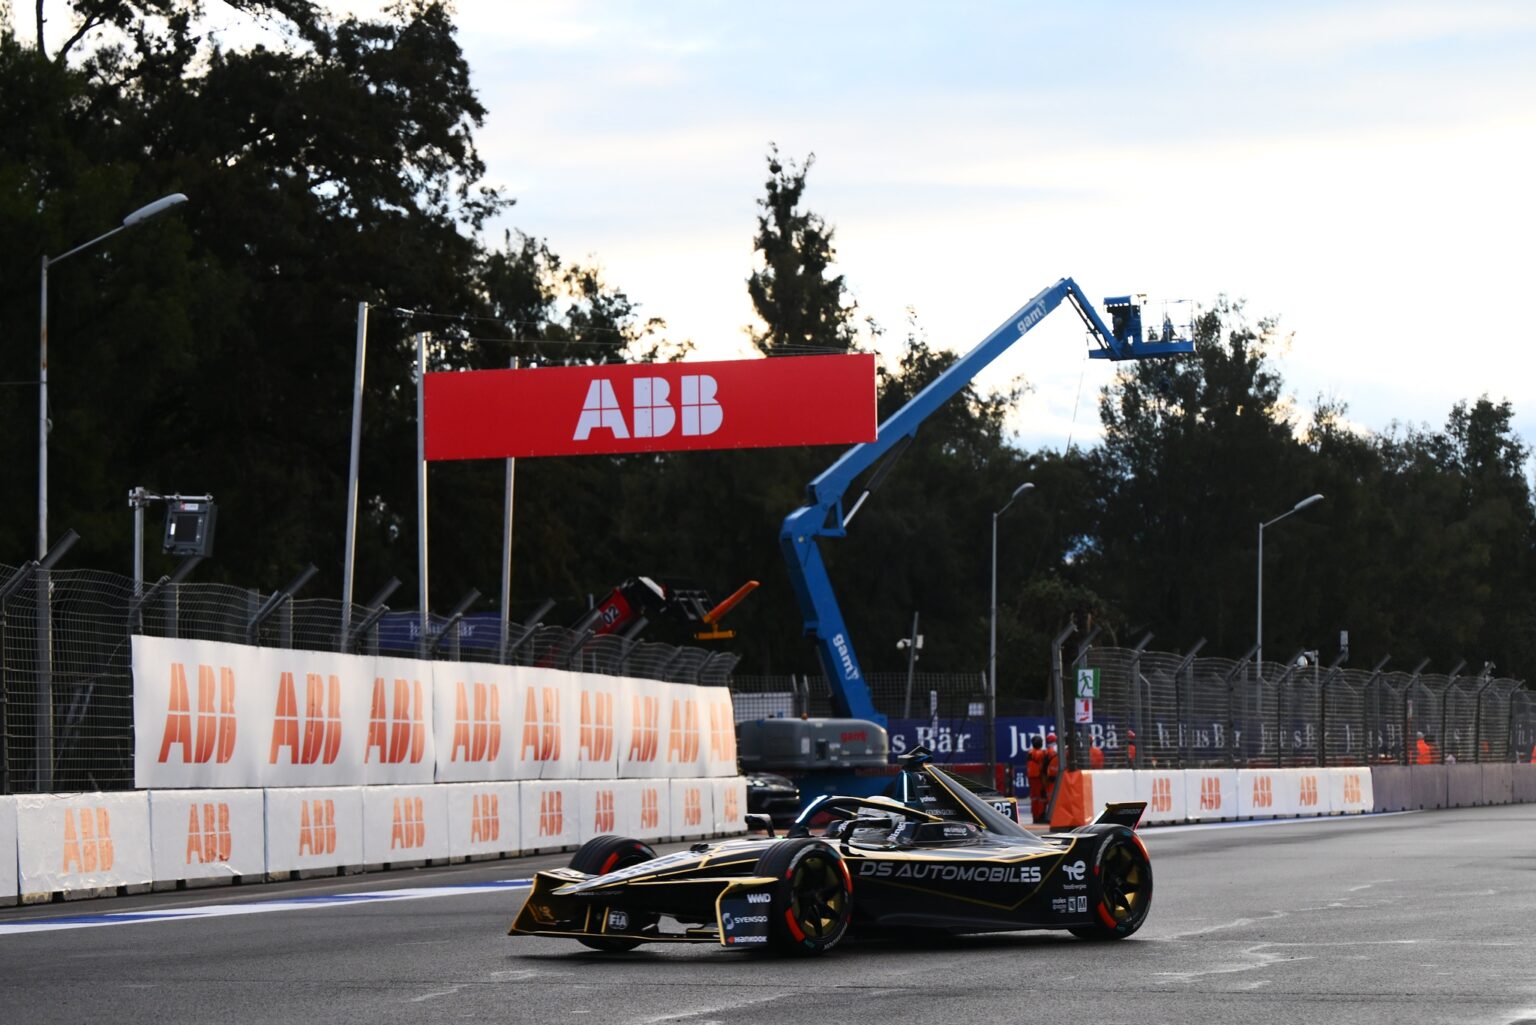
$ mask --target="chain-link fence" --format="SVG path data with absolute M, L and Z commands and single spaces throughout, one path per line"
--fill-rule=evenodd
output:
M 512 624 L 504 642 L 498 634 L 475 644 L 463 643 L 464 620 L 431 615 L 424 645 L 418 628 L 403 650 L 380 643 L 381 610 L 324 599 L 301 599 L 221 584 L 189 583 L 147 585 L 137 590 L 129 577 L 91 570 L 44 570 L 33 564 L 21 567 L 0 565 L 0 793 L 125 789 L 133 786 L 132 634 L 245 643 L 305 650 L 377 653 L 383 650 L 439 659 L 496 662 L 707 685 L 728 685 L 739 655 L 538 624 Z
M 1082 765 L 1094 739 L 1102 746 L 1105 767 L 1263 767 L 1523 761 L 1536 757 L 1536 702 L 1522 682 L 1485 673 L 1428 674 L 1423 663 L 1413 671 L 1358 670 L 1299 658 L 1285 663 L 1198 657 L 1198 649 L 1185 655 L 1120 648 L 1089 648 L 1079 652 L 1066 685 L 1066 703 L 1074 704 L 1082 671 L 1085 690 L 1098 689 L 1088 712 L 1092 721 L 1077 726 L 1075 760 Z

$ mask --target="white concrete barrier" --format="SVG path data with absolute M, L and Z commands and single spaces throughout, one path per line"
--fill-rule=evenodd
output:
M 416 861 L 446 859 L 450 854 L 447 793 L 435 785 L 420 786 L 387 786 L 363 788 L 363 864 L 376 865 Z
M 1087 794 L 1090 817 L 1096 817 L 1107 804 L 1142 800 L 1137 795 L 1135 771 L 1120 769 L 1116 770 L 1090 770 L 1084 774 L 1091 791 Z M 1024 809 L 1027 816 L 1028 810 L 1027 804 Z
M 548 850 L 578 845 L 580 835 L 580 780 L 557 780 L 553 781 L 525 781 L 520 786 L 520 805 L 522 849 L 530 851 Z
M 18 896 L 19 892 L 17 864 L 17 826 L 16 797 L 0 796 L 0 902 L 9 902 Z
M 213 789 L 148 791 L 153 875 L 155 882 L 261 876 L 266 870 L 264 793 L 260 790 Z
M 631 799 L 635 804 L 634 831 L 629 835 L 642 840 L 658 840 L 671 835 L 672 816 L 671 809 L 671 782 L 664 779 L 636 780 Z
M 1374 796 L 1371 771 L 1366 767 L 1341 767 L 1323 770 L 1329 794 L 1330 809 L 1335 813 L 1355 814 L 1372 812 L 1374 805 Z
M 16 796 L 17 861 L 20 893 L 24 894 L 81 891 L 149 883 L 153 880 L 148 796 L 143 792 L 37 795 Z
M 1238 778 L 1236 769 L 1200 769 L 1184 771 L 1186 787 L 1185 800 L 1185 817 L 1192 821 L 1211 821 L 1236 818 L 1238 814 Z
M 439 785 L 447 795 L 450 856 L 457 857 L 518 852 L 522 849 L 520 826 L 520 784 L 515 782 Z
M 1149 824 L 1161 824 L 1183 822 L 1186 818 L 1186 787 L 1183 770 L 1159 770 L 1135 770 L 1136 800 L 1147 802 L 1147 809 L 1142 822 Z
M 739 777 L 726 777 L 715 780 L 713 835 L 736 835 L 746 832 L 745 817 L 747 805 L 747 790 L 745 778 Z
M 579 787 L 580 807 L 579 840 L 584 843 L 596 836 L 607 834 L 634 836 L 631 821 L 633 814 L 632 802 L 625 800 L 634 786 L 631 781 L 604 780 L 582 782 Z
M 714 798 L 716 789 L 712 780 L 689 779 L 672 779 L 671 784 L 671 824 L 668 832 L 669 836 L 687 839 L 704 836 L 712 831 L 714 824 Z
M 332 788 L 276 788 L 266 790 L 266 866 L 269 873 L 364 865 L 363 830 L 363 787 L 336 787 Z

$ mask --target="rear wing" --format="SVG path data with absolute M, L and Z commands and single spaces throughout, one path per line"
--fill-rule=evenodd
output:
M 1134 830 L 1138 825 L 1147 806 L 1146 802 L 1118 802 L 1106 804 L 1104 809 L 1095 820 L 1094 824 L 1102 824 L 1121 825 Z

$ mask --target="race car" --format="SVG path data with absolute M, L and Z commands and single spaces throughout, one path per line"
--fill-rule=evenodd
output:
M 684 851 L 659 856 L 642 841 L 610 835 L 594 838 L 577 850 L 568 868 L 540 871 L 508 933 L 571 938 L 600 951 L 623 951 L 650 942 L 692 942 L 801 955 L 821 954 L 849 934 L 922 931 L 965 933 L 1061 928 L 1088 940 L 1116 940 L 1137 932 L 1150 910 L 1153 882 L 1149 854 L 1135 830 L 1146 807 L 1142 802 L 1110 804 L 1094 823 L 1065 833 L 1037 835 L 1016 824 L 934 765 L 920 748 L 908 755 L 888 797 L 822 797 L 806 807 L 787 834 L 698 843 Z

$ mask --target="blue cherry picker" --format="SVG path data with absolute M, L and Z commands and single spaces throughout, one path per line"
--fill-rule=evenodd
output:
M 1064 277 L 1034 297 L 879 426 L 875 440 L 854 445 L 807 486 L 807 503 L 789 514 L 783 522 L 779 541 L 803 618 L 804 632 L 815 640 L 819 659 L 830 685 L 834 716 L 886 723 L 885 717 L 875 708 L 818 546 L 820 538 L 845 536 L 847 525 L 929 416 L 1065 300 L 1070 302 L 1088 329 L 1091 357 L 1114 360 L 1162 357 L 1192 352 L 1192 341 L 1176 338 L 1166 315 L 1160 337 L 1144 340 L 1141 314 L 1145 296 L 1110 297 L 1104 301 L 1111 322 L 1107 325 L 1074 280 Z M 844 497 L 856 479 L 874 466 L 875 470 L 858 499 L 844 512 Z

